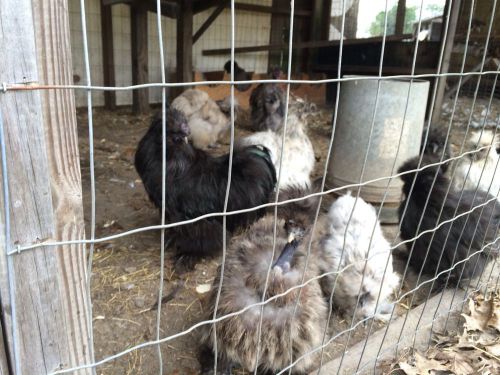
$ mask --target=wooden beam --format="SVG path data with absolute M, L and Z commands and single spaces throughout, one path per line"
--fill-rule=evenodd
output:
M 177 18 L 178 12 L 178 4 L 171 2 L 165 1 L 161 1 L 160 6 L 162 15 L 173 19 Z M 156 0 L 151 0 L 145 2 L 141 0 L 135 0 L 135 4 L 138 6 L 142 6 L 146 8 L 149 12 L 157 13 L 157 5 Z
M 212 13 L 200 27 L 193 36 L 193 40 L 192 43 L 195 44 L 198 40 L 211 25 L 218 17 L 226 7 L 227 5 L 230 1 L 228 0 L 220 0 L 220 4 L 216 7 Z
M 379 65 L 354 65 L 342 64 L 342 73 L 359 74 L 375 74 L 379 72 Z M 383 68 L 382 75 L 408 75 L 412 73 L 411 67 L 391 66 L 385 66 L 384 64 Z M 314 72 L 322 72 L 326 73 L 335 74 L 335 77 L 338 70 L 338 65 L 335 64 L 331 65 L 314 65 Z M 435 68 L 415 68 L 415 74 L 435 74 Z
M 132 0 L 101 0 L 101 4 L 104 6 L 109 6 L 119 4 L 130 4 L 134 1 Z
M 131 8 L 131 43 L 132 65 L 132 81 L 134 85 L 143 84 L 149 82 L 148 71 L 148 33 L 147 10 L 144 6 L 138 5 L 133 5 Z M 133 110 L 135 114 L 146 113 L 149 111 L 149 89 L 139 89 L 137 90 L 133 90 Z
M 284 9 L 274 8 L 276 7 L 258 5 L 242 3 L 235 3 L 235 10 L 247 11 L 252 12 L 270 14 L 283 15 L 287 15 L 289 16 L 291 12 L 289 8 Z M 309 17 L 313 14 L 309 11 L 296 9 L 294 12 L 294 16 L 301 17 Z M 230 8 L 230 4 L 226 7 Z
M 192 52 L 193 48 L 193 4 L 192 0 L 185 0 L 180 3 L 180 12 L 177 21 L 177 53 L 176 60 L 177 64 L 176 68 L 177 70 L 177 82 L 192 82 L 193 80 Z M 181 87 L 174 91 L 177 94 L 183 91 L 186 87 Z
M 326 21 L 330 22 L 329 16 L 327 20 L 325 17 L 325 13 L 329 15 L 332 12 L 325 12 L 324 9 L 331 9 L 331 2 L 327 0 L 314 0 L 313 3 L 313 8 L 311 20 L 310 25 L 310 40 L 313 42 L 324 40 L 328 38 Z M 308 52 L 307 67 L 307 71 L 310 72 L 312 71 L 312 67 L 317 58 L 318 54 L 316 50 L 312 50 Z
M 9 189 L 10 223 L 9 241 L 0 241 L 0 288 L 10 356 L 18 366 L 16 374 L 44 374 L 90 362 L 91 358 L 88 338 L 90 318 L 87 314 L 87 290 L 85 286 L 86 262 L 85 247 L 80 244 L 34 248 L 18 254 L 6 255 L 18 245 L 27 245 L 49 240 L 69 241 L 85 239 L 74 95 L 72 90 L 47 90 L 43 91 L 10 91 L 0 94 L 0 108 L 5 136 L 7 175 Z M 0 66 L 0 81 L 11 83 L 72 84 L 72 68 L 68 8 L 67 1 L 35 0 L 1 0 L 0 7 L 2 18 L 0 32 L 0 50 L 7 51 Z M 5 205 L 0 205 L 0 227 L 5 228 Z M 13 345 L 13 320 L 18 324 L 14 334 L 18 344 L 15 352 Z M 9 277 L 4 271 L 6 259 L 11 266 L 12 272 Z M 13 316 L 9 297 L 15 298 L 16 311 Z M 11 295 L 8 286 L 8 276 L 14 286 Z M 91 370 L 83 370 L 83 374 L 89 374 Z
M 448 25 L 448 31 L 445 39 L 441 38 L 442 47 L 444 43 L 443 59 L 440 73 L 447 73 L 449 69 L 456 31 L 461 5 L 461 0 L 455 0 L 453 1 L 447 0 L 445 11 L 443 18 L 443 28 L 442 33 L 444 34 L 446 23 L 446 16 L 451 5 L 450 19 Z M 436 99 L 434 104 L 431 122 L 437 123 L 441 116 L 446 86 L 447 77 L 439 77 L 437 84 Z
M 112 15 L 112 10 L 111 6 L 105 6 L 101 4 L 101 26 L 102 50 L 103 80 L 105 86 L 116 86 L 115 77 L 114 54 L 113 32 Z M 115 91 L 104 91 L 104 105 L 106 109 L 111 110 L 116 109 L 116 95 Z
M 235 48 L 235 53 L 246 53 L 266 51 L 288 49 L 288 44 L 271 44 L 269 45 L 239 47 Z M 336 46 L 340 44 L 340 41 L 336 40 L 320 40 L 308 42 L 294 43 L 292 49 L 303 49 L 327 47 Z M 349 39 L 344 40 L 344 45 L 351 45 L 371 43 L 381 42 L 384 37 L 369 37 L 371 38 Z M 231 49 L 229 48 L 225 48 L 223 49 L 210 49 L 202 51 L 202 55 L 207 56 L 224 55 L 230 53 Z M 390 35 L 386 37 L 386 41 L 399 41 L 411 37 L 413 34 L 405 34 L 400 36 Z
M 193 14 L 196 14 L 203 11 L 215 6 L 218 4 L 219 0 L 190 0 L 191 2 L 191 7 Z M 187 0 L 175 0 L 180 3 Z
M 405 19 L 406 11 L 406 0 L 400 0 L 398 1 L 396 17 L 395 30 L 395 34 L 398 35 L 402 35 L 404 32 Z

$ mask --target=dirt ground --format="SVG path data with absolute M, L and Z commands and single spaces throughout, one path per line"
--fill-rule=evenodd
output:
M 157 302 L 160 278 L 160 230 L 145 231 L 104 243 L 96 244 L 92 272 L 92 289 L 95 352 L 96 360 L 100 360 L 131 347 L 156 339 Z M 129 108 L 122 108 L 112 112 L 96 108 L 93 115 L 96 194 L 96 238 L 161 223 L 158 212 L 149 201 L 133 165 L 135 147 L 149 125 L 149 116 L 134 116 Z M 195 270 L 180 276 L 174 271 L 170 254 L 167 249 L 164 273 L 163 296 L 168 296 L 162 305 L 160 338 L 178 333 L 203 320 L 207 293 L 197 293 L 197 287 L 212 283 L 220 259 L 202 261 Z M 197 357 L 198 345 L 197 330 L 161 345 L 164 374 L 195 374 L 199 372 Z M 97 374 L 158 374 L 158 359 L 157 346 L 149 346 L 97 367 Z M 313 178 L 322 176 L 331 132 L 331 111 L 323 110 L 314 123 L 309 126 L 308 132 L 314 146 L 317 161 Z M 84 108 L 77 112 L 87 234 L 90 233 L 90 179 L 87 113 Z M 343 351 L 347 335 L 343 335 L 330 346 L 325 356 L 325 362 Z M 333 334 L 349 328 L 351 323 L 336 313 L 331 326 Z M 365 340 L 369 327 L 361 325 L 352 334 L 350 344 Z M 396 238 L 397 228 L 387 225 L 384 229 L 390 243 Z M 236 138 L 249 132 L 239 127 L 236 131 Z

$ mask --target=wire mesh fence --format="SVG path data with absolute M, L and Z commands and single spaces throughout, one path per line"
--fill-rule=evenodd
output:
M 499 216 L 497 170 L 499 158 L 496 152 L 499 143 L 496 137 L 500 114 L 492 115 L 498 94 L 496 89 L 499 65 L 493 70 L 489 53 L 498 1 L 493 0 L 479 67 L 473 71 L 465 69 L 476 1 L 465 2 L 469 13 L 462 60 L 458 72 L 443 71 L 445 43 L 441 44 L 437 67 L 433 73 L 416 74 L 420 40 L 415 38 L 410 74 L 383 75 L 390 1 L 386 1 L 380 59 L 374 76 L 345 76 L 342 71 L 344 38 L 339 39 L 339 54 L 335 77 L 318 80 L 292 80 L 294 37 L 295 1 L 289 3 L 289 29 L 286 79 L 239 80 L 235 76 L 235 0 L 230 1 L 231 23 L 230 81 L 167 82 L 165 69 L 161 69 L 161 82 L 119 87 L 93 86 L 88 42 L 85 2 L 81 0 L 80 5 L 86 83 L 82 85 L 22 84 L 4 81 L 2 96 L 21 90 L 86 90 L 90 200 L 89 239 L 68 241 L 57 239 L 12 245 L 10 237 L 9 178 L 5 140 L 0 116 L 0 126 L 7 263 L 20 253 L 39 251 L 50 246 L 84 244 L 88 250 L 86 290 L 91 362 L 72 367 L 51 370 L 52 374 L 75 373 L 86 368 L 96 372 L 104 365 L 147 348 L 156 348 L 159 374 L 170 359 L 161 349 L 192 333 L 202 334 L 209 355 L 202 367 L 212 368 L 215 374 L 226 366 L 237 365 L 254 374 L 265 369 L 274 373 L 351 373 L 378 372 L 379 359 L 406 347 L 416 347 L 417 337 L 429 347 L 434 324 L 439 321 L 446 326 L 452 312 L 461 311 L 467 298 L 475 291 L 498 289 L 497 251 Z M 96 192 L 93 94 L 98 91 L 129 91 L 152 87 L 161 88 L 160 142 L 158 160 L 160 222 L 155 225 L 147 225 L 105 236 L 96 236 Z M 169 161 L 170 134 L 178 131 L 165 91 L 171 87 L 196 87 L 208 84 L 230 85 L 230 143 L 227 158 L 227 176 L 219 177 L 221 209 L 173 220 L 168 214 L 169 195 L 175 187 L 168 185 Z M 154 338 L 118 348 L 115 354 L 103 357 L 95 353 L 92 302 L 92 279 L 96 245 L 151 232 L 160 232 L 160 253 Z M 282 126 L 278 131 L 279 147 L 272 169 L 276 176 L 271 198 L 248 207 L 233 209 L 231 187 L 242 176 L 233 166 L 241 162 L 240 147 L 235 136 L 235 87 L 244 84 L 284 84 Z M 222 233 L 220 247 L 221 257 L 210 300 L 204 308 L 210 313 L 203 319 L 168 335 L 164 334 L 169 312 L 162 311 L 164 295 L 166 249 L 178 239 L 170 239 L 169 230 L 193 226 L 219 221 Z M 323 169 L 315 190 L 309 185 L 297 196 L 289 197 L 280 186 L 285 173 L 287 132 L 297 119 L 291 84 L 329 84 L 336 83 L 330 130 Z M 362 163 L 357 181 L 335 187 L 328 186 L 328 178 L 337 130 L 340 102 L 346 82 L 373 81 L 377 83 L 373 110 L 363 122 L 370 132 L 365 149 L 360 150 Z M 377 117 L 384 109 L 380 107 L 382 84 L 396 80 L 409 81 L 402 120 L 399 126 L 400 136 L 391 158 L 389 174 L 366 179 Z M 403 168 L 400 160 L 411 95 L 417 80 L 431 81 L 430 101 L 420 154 Z M 403 196 L 395 235 L 389 243 L 379 224 L 392 181 L 403 180 Z M 308 202 L 313 199 L 312 216 L 301 235 L 283 228 L 282 209 L 288 205 Z M 458 87 L 447 101 L 444 116 L 439 123 L 431 123 L 440 80 L 451 77 Z M 22 341 L 18 336 L 15 309 L 23 302 L 15 299 L 15 287 L 9 284 L 13 322 L 13 360 L 16 373 L 21 373 L 18 351 Z M 156 0 L 156 19 L 160 68 L 167 62 L 162 27 L 162 1 Z M 231 239 L 228 227 L 234 218 L 256 213 L 266 211 L 247 226 L 244 232 Z M 363 188 L 381 182 L 385 187 L 376 209 L 362 199 Z M 461 121 L 464 125 L 458 132 L 454 127 L 458 111 L 462 110 L 462 91 L 467 89 L 471 107 Z M 455 1 L 450 1 L 445 9 L 442 40 L 446 40 Z M 393 268 L 393 253 L 405 248 L 407 261 L 398 273 Z M 443 133 L 438 151 L 428 152 L 436 140 L 432 134 L 436 127 Z M 344 35 L 347 1 L 342 1 L 340 34 Z M 484 99 L 484 114 L 477 116 L 474 111 L 479 99 Z M 333 324 L 334 316 L 346 316 L 344 326 Z M 448 154 L 452 137 L 457 137 L 459 146 Z M 424 4 L 422 0 L 416 35 L 420 32 Z M 469 148 L 472 130 L 478 136 Z M 300 214 L 295 211 L 288 219 L 296 219 Z M 461 82 L 467 79 L 467 86 L 461 90 Z M 342 197 L 330 203 L 333 195 Z M 334 346 L 333 357 L 328 351 Z M 9 281 L 13 280 L 10 268 Z

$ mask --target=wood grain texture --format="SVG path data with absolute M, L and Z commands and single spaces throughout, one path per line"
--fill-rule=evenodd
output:
M 442 32 L 441 43 L 444 44 L 443 57 L 440 73 L 448 73 L 450 65 L 456 32 L 458 21 L 461 5 L 461 0 L 456 0 L 451 2 L 448 0 L 445 7 L 443 19 L 443 28 Z M 434 104 L 431 122 L 435 123 L 438 122 L 441 116 L 444 99 L 444 96 L 446 88 L 447 77 L 446 76 L 438 78 L 437 87 L 436 98 Z M 446 23 L 446 15 L 448 14 L 448 10 L 450 6 L 452 7 L 450 13 L 450 19 L 448 25 L 448 31 L 445 39 L 443 40 Z
M 84 239 L 83 210 L 77 140 L 74 95 L 70 90 L 10 92 L 0 95 L 0 109 L 4 120 L 11 210 L 11 244 L 29 244 L 48 239 L 67 240 Z M 90 362 L 86 311 L 85 268 L 85 247 L 78 245 L 54 247 L 42 247 L 13 255 L 15 289 L 17 332 L 19 343 L 17 354 L 21 374 L 45 374 L 56 370 Z M 45 84 L 71 84 L 72 80 L 67 1 L 33 0 L 2 0 L 0 4 L 0 50 L 9 52 L 0 67 L 0 82 L 39 82 Z M 9 352 L 13 351 L 10 316 L 7 312 L 7 332 L 9 336 Z M 6 274 L 2 273 L 2 298 L 4 295 Z M 11 307 L 3 297 L 5 311 L 10 312 Z M 5 242 L 0 247 L 1 256 L 5 256 Z M 2 204 L 2 221 L 5 208 Z
M 177 27 L 177 47 L 176 58 L 177 82 L 192 82 L 193 78 L 192 49 L 193 50 L 193 0 L 184 0 L 180 5 L 180 10 L 176 25 Z M 173 90 L 176 97 L 188 87 L 178 87 Z
M 114 57 L 113 28 L 112 10 L 111 6 L 105 6 L 101 4 L 101 28 L 102 32 L 101 34 L 102 42 L 103 78 L 105 86 L 115 86 L 116 84 L 115 78 Z M 104 91 L 104 105 L 107 110 L 114 110 L 116 107 L 116 91 Z
M 148 76 L 148 16 L 147 9 L 143 6 L 135 5 L 131 7 L 131 43 L 132 65 L 132 81 L 134 85 L 147 83 L 149 79 Z M 137 89 L 133 91 L 133 109 L 134 113 L 147 113 L 149 110 L 149 98 L 148 89 Z

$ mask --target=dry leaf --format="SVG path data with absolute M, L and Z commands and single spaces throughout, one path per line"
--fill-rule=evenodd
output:
M 486 351 L 496 357 L 500 357 L 500 343 L 495 343 L 497 344 L 490 345 L 486 345 L 485 348 Z
M 492 375 L 500 374 L 500 337 L 499 333 L 500 317 L 500 300 L 498 294 L 493 294 L 491 298 L 486 299 L 480 294 L 469 300 L 469 313 L 463 315 L 465 320 L 463 333 L 458 336 L 448 336 L 437 334 L 433 336 L 435 345 L 424 354 L 415 353 L 414 358 L 399 362 L 399 368 L 408 375 L 429 375 L 446 374 L 467 375 L 471 374 Z
M 404 371 L 406 375 L 419 375 L 418 371 L 409 364 L 406 362 L 400 362 L 399 364 L 399 368 L 403 371 Z
M 418 353 L 415 353 L 415 364 L 419 374 L 432 374 L 432 371 L 449 371 L 448 367 L 444 365 L 441 361 L 426 358 Z
M 487 326 L 496 329 L 496 331 L 500 332 L 500 299 L 499 297 L 496 293 L 492 298 L 492 311 L 490 319 L 488 321 Z

